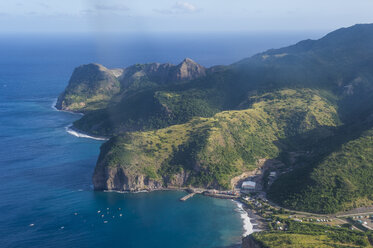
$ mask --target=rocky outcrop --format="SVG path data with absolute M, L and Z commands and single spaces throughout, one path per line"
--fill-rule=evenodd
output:
M 145 190 L 151 191 L 153 190 L 157 190 L 169 187 L 174 188 L 179 188 L 185 186 L 189 176 L 190 176 L 190 172 L 182 170 L 178 173 L 158 179 L 153 179 L 145 173 L 140 171 L 132 166 L 121 165 L 111 166 L 108 163 L 108 157 L 110 152 L 106 151 L 108 144 L 112 142 L 112 140 L 110 140 L 101 147 L 101 153 L 96 165 L 93 177 L 94 190 L 103 190 L 126 191 L 133 192 Z
M 176 66 L 175 70 L 171 76 L 171 80 L 177 81 L 184 80 L 192 80 L 206 75 L 206 69 L 202 66 L 198 64 L 191 59 L 187 58 L 183 60 L 183 62 Z
M 187 58 L 177 65 L 173 65 L 169 63 L 159 64 L 161 63 L 138 64 L 125 68 L 120 78 L 119 79 L 123 88 L 128 87 L 135 82 L 142 81 L 148 81 L 153 82 L 159 84 L 166 84 L 178 82 L 183 81 L 192 80 L 206 75 L 206 68 L 198 64 L 191 59 Z
M 255 240 L 252 236 L 253 235 L 251 235 L 244 237 L 242 240 L 242 248 L 264 248 L 263 246 L 256 241 Z
M 101 165 L 97 165 L 93 177 L 93 184 L 95 190 L 105 190 L 124 191 L 135 192 L 145 190 L 151 191 L 153 190 L 157 190 L 169 187 L 172 188 L 180 188 L 184 186 L 186 181 L 188 177 L 188 173 L 182 173 L 174 175 L 171 179 L 166 179 L 167 183 L 162 181 L 154 180 L 145 175 L 139 173 L 134 175 L 123 167 L 108 167 Z
M 99 163 L 96 167 L 93 177 L 93 184 L 95 190 L 104 190 L 127 191 L 134 192 L 144 190 L 154 190 L 160 189 L 164 186 L 160 181 L 153 180 L 146 176 L 142 174 L 138 174 L 134 175 L 124 168 L 119 166 L 117 167 L 106 167 L 103 163 Z
M 114 96 L 118 94 L 120 99 L 121 95 L 120 92 L 124 92 L 132 86 L 136 89 L 157 85 L 161 85 L 175 83 L 183 81 L 192 80 L 206 75 L 206 69 L 187 57 L 184 61 L 177 65 L 166 63 L 162 64 L 158 63 L 138 64 L 122 69 L 109 69 L 99 64 L 93 63 L 77 67 L 74 71 L 64 92 L 58 98 L 56 105 L 56 109 L 79 112 L 85 112 L 105 108 L 112 101 Z M 119 100 L 115 98 L 114 102 Z
M 101 65 L 92 63 L 93 64 L 81 65 L 75 69 L 64 92 L 59 96 L 56 104 L 56 108 L 62 110 L 75 111 L 84 112 L 84 111 L 103 107 L 111 98 L 120 91 L 120 85 L 115 75 L 119 75 L 121 74 L 120 70 L 110 70 Z

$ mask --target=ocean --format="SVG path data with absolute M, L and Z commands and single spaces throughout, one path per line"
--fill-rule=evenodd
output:
M 178 63 L 186 56 L 205 66 L 231 63 L 267 49 L 281 47 L 309 37 L 315 38 L 321 35 L 301 33 L 279 34 L 133 34 L 109 37 L 102 35 L 0 35 L 0 247 L 140 247 L 179 247 L 192 248 L 227 247 L 239 243 L 243 234 L 251 233 L 252 226 L 243 220 L 244 215 L 237 204 L 233 201 L 210 198 L 198 195 L 185 202 L 178 201 L 186 193 L 179 191 L 164 191 L 130 194 L 110 192 L 93 192 L 91 178 L 102 141 L 72 135 L 65 130 L 79 115 L 55 110 L 52 106 L 58 96 L 64 89 L 74 68 L 81 64 L 93 62 L 101 63 L 110 68 L 127 66 L 135 63 L 164 62 Z

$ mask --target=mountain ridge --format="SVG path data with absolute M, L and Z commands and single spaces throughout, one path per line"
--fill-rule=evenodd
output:
M 123 70 L 123 74 L 113 81 L 121 88 L 109 97 L 109 101 L 87 111 L 84 117 L 73 124 L 75 128 L 95 135 L 112 136 L 110 140 L 103 145 L 93 178 L 94 185 L 97 190 L 107 189 L 132 191 L 146 189 L 151 190 L 171 186 L 199 186 L 219 189 L 230 188 L 230 179 L 240 173 L 254 170 L 259 159 L 277 159 L 287 166 L 286 173 L 276 180 L 277 188 L 290 193 L 278 194 L 279 198 L 273 197 L 279 203 L 294 208 L 304 208 L 301 203 L 307 200 L 307 190 L 292 192 L 290 188 L 307 189 L 314 186 L 309 180 L 297 181 L 290 176 L 299 172 L 304 179 L 316 174 L 320 167 L 331 168 L 327 163 L 319 164 L 320 158 L 332 156 L 335 151 L 328 148 L 328 144 L 355 149 L 361 141 L 353 142 L 362 138 L 364 124 L 373 114 L 373 28 L 373 24 L 365 24 L 337 30 L 318 40 L 306 40 L 289 47 L 268 50 L 228 66 L 205 68 L 188 59 L 175 66 L 170 64 L 157 64 L 135 65 Z M 333 212 L 352 207 L 339 200 L 337 195 L 329 194 L 330 200 L 337 203 L 332 206 L 321 205 L 321 194 L 314 194 L 313 210 L 320 212 Z M 351 199 L 363 205 L 370 201 L 362 201 L 362 195 L 352 191 Z M 358 170 L 370 175 L 372 168 L 363 163 L 356 165 Z M 338 192 L 345 186 L 337 183 L 327 186 L 331 191 Z M 294 161 L 288 158 L 292 152 L 308 155 Z M 355 159 L 351 153 L 337 153 L 349 162 Z M 348 174 L 340 173 L 341 182 L 347 182 Z M 351 182 L 351 189 L 358 189 L 359 180 Z M 362 150 L 359 156 L 368 158 L 368 150 Z M 322 181 L 324 177 L 312 177 L 316 184 Z M 373 200 L 372 192 L 369 188 L 368 193 L 363 196 Z M 296 184 L 284 183 L 288 177 Z M 292 200 L 300 203 L 291 205 Z M 152 73 L 159 72 L 156 78 Z

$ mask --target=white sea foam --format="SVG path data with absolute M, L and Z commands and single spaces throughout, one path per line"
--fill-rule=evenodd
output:
M 108 138 L 100 137 L 91 136 L 83 133 L 81 133 L 71 128 L 72 126 L 72 124 L 71 124 L 66 127 L 65 128 L 67 132 L 68 133 L 74 136 L 81 138 L 88 138 L 96 140 L 102 140 L 104 141 L 109 140 Z M 56 108 L 56 104 L 58 99 L 56 97 L 53 102 L 51 107 L 55 110 L 57 111 L 66 112 L 68 113 L 82 115 L 82 116 L 85 114 L 81 113 L 72 112 L 70 111 L 60 110 Z
M 112 192 L 122 194 L 127 194 L 131 193 L 129 194 L 145 193 L 149 193 L 149 191 L 147 190 L 131 191 L 127 191 L 111 190 L 104 190 L 104 192 Z
M 82 138 L 88 138 L 98 140 L 109 140 L 106 138 L 100 137 L 96 137 L 92 136 L 82 133 L 78 132 L 70 127 L 73 125 L 70 125 L 66 127 L 66 131 L 70 134 L 77 137 Z
M 244 230 L 243 237 L 247 236 L 251 234 L 256 231 L 260 231 L 253 228 L 253 224 L 251 223 L 250 218 L 247 212 L 244 210 L 243 205 L 241 202 L 235 201 L 237 205 L 237 210 L 240 214 L 241 218 L 243 221 L 243 226 Z
M 84 114 L 82 113 L 76 112 L 65 110 L 60 110 L 56 108 L 56 103 L 57 105 L 58 98 L 55 98 L 52 103 L 51 108 L 56 111 L 64 112 L 76 115 L 79 115 L 84 116 Z
M 56 98 L 53 100 L 52 107 L 51 105 L 52 109 L 53 109 L 57 111 L 59 110 L 56 108 L 56 106 L 58 98 Z

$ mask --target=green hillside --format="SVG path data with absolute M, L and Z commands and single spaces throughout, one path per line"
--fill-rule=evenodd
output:
M 373 24 L 367 25 L 356 25 L 352 27 L 335 31 L 318 40 L 307 40 L 286 48 L 269 50 L 231 65 L 211 68 L 199 76 L 175 83 L 155 84 L 150 76 L 140 78 L 139 87 L 134 87 L 130 92 L 113 98 L 113 103 L 106 108 L 91 112 L 75 123 L 76 128 L 99 135 L 115 135 L 125 131 L 148 130 L 162 128 L 172 125 L 184 123 L 195 116 L 210 117 L 221 111 L 236 109 L 242 109 L 242 104 L 246 102 L 248 97 L 284 88 L 307 88 L 327 90 L 339 99 L 339 104 L 344 107 L 339 109 L 339 115 L 348 116 L 347 121 L 351 113 L 355 115 L 364 110 L 361 99 L 365 98 L 368 105 L 373 106 L 369 100 L 373 93 L 373 74 L 371 69 L 373 65 Z M 167 95 L 179 97 L 163 97 Z
M 327 130 L 338 125 L 339 121 L 335 107 L 324 97 L 320 91 L 305 89 L 288 89 L 249 98 L 250 108 L 236 111 L 225 111 L 208 118 L 195 118 L 183 124 L 153 131 L 127 133 L 114 138 L 103 146 L 99 164 L 103 163 L 108 167 L 124 167 L 126 176 L 142 174 L 146 178 L 158 181 L 162 184 L 172 184 L 173 177 L 177 174 L 187 174 L 184 185 L 219 188 L 231 188 L 230 182 L 231 178 L 244 172 L 256 168 L 257 160 L 263 158 L 277 158 L 281 150 L 297 147 L 295 142 L 285 142 L 287 136 L 304 135 L 301 140 L 306 139 L 308 131 L 317 130 L 320 138 L 331 134 Z
M 98 65 L 85 65 L 75 70 L 65 91 L 59 98 L 57 105 L 60 109 L 84 112 L 84 116 L 73 124 L 76 129 L 92 134 L 113 137 L 102 147 L 93 178 L 95 189 L 135 190 L 160 188 L 166 186 L 184 186 L 189 185 L 213 188 L 230 188 L 233 177 L 256 168 L 258 159 L 267 158 L 281 160 L 287 167 L 288 173 L 281 175 L 268 190 L 268 197 L 285 207 L 315 212 L 329 213 L 371 204 L 373 188 L 368 184 L 372 175 L 372 151 L 373 77 L 373 24 L 363 24 L 337 30 L 317 40 L 305 40 L 291 46 L 278 49 L 272 49 L 230 65 L 204 68 L 188 58 L 178 65 L 155 63 L 131 66 L 120 70 L 110 70 Z M 288 154 L 308 154 L 295 159 Z
M 373 204 L 373 187 L 372 183 L 373 173 L 373 128 L 363 132 L 358 138 L 351 140 L 343 144 L 332 152 L 316 162 L 311 162 L 308 167 L 298 169 L 282 177 L 274 183 L 269 195 L 281 204 L 290 208 L 323 213 L 333 213 L 339 211 Z M 348 132 L 342 135 L 347 136 Z
M 255 233 L 250 236 L 257 244 L 264 248 L 281 247 L 295 248 L 302 247 L 314 248 L 357 247 L 372 247 L 369 241 L 372 237 L 372 233 L 366 233 L 359 231 L 353 231 L 346 228 L 329 227 L 315 224 L 309 224 L 292 221 L 283 221 L 287 227 L 287 231 L 274 231 L 276 230 Z
M 120 84 L 113 72 L 101 65 L 95 64 L 90 64 L 86 65 L 83 65 L 75 69 L 72 75 L 67 88 L 60 96 L 57 101 L 56 107 L 65 110 L 81 112 L 86 112 L 107 107 L 113 96 L 120 92 Z

